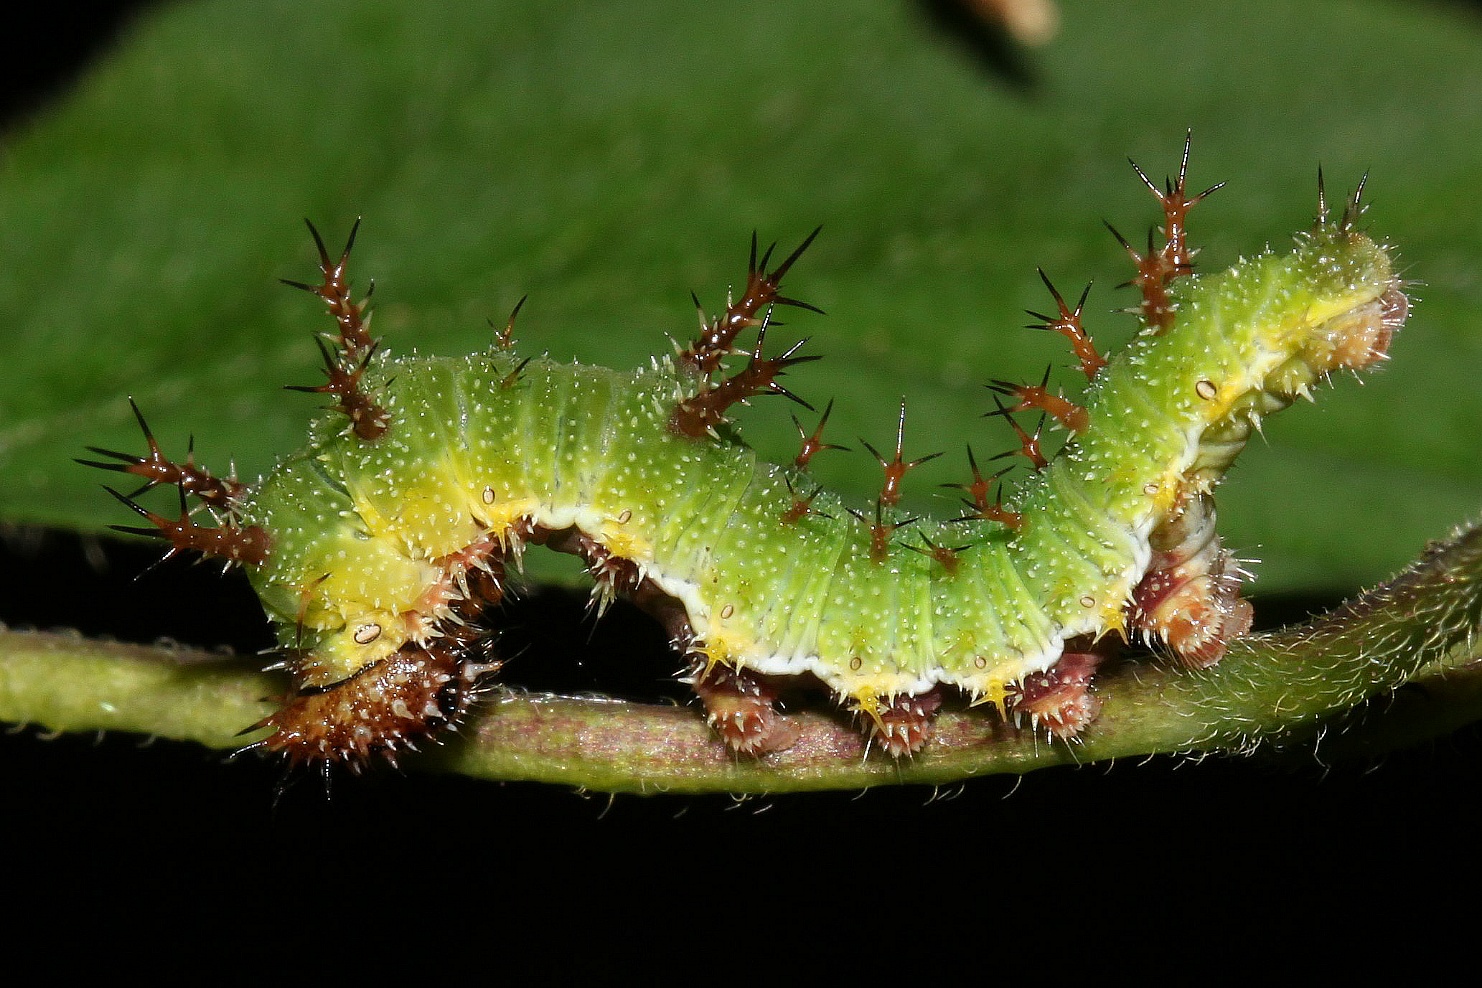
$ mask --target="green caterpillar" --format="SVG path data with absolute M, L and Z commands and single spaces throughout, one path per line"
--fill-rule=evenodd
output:
M 479 623 L 504 594 L 507 571 L 534 544 L 581 556 L 593 576 L 599 606 L 623 593 L 664 623 L 717 735 L 739 753 L 784 752 L 796 735 L 773 701 L 794 684 L 817 681 L 855 712 L 880 749 L 900 757 L 930 742 L 932 717 L 943 700 L 983 704 L 1067 738 L 1095 717 L 1094 668 L 1123 641 L 1140 635 L 1189 665 L 1211 665 L 1251 623 L 1238 563 L 1215 536 L 1212 490 L 1263 416 L 1286 406 L 1336 369 L 1362 369 L 1382 359 L 1409 306 L 1385 249 L 1358 230 L 1359 194 L 1333 219 L 1321 202 L 1318 223 L 1286 254 L 1263 252 L 1218 275 L 1194 275 L 1185 216 L 1207 193 L 1186 193 L 1187 143 L 1177 180 L 1160 189 L 1138 170 L 1163 208 L 1162 246 L 1133 250 L 1143 331 L 1110 362 L 1098 354 L 1080 323 L 1085 294 L 1073 308 L 1050 286 L 1057 310 L 1039 325 L 1067 336 L 1090 383 L 1080 404 L 1038 385 L 992 384 L 999 415 L 1039 410 L 1069 433 L 1053 459 L 1015 422 L 1030 474 L 1006 489 L 972 460 L 963 518 L 909 517 L 898 504 L 902 477 L 922 460 L 903 459 L 904 405 L 893 455 L 879 455 L 886 479 L 875 505 L 856 509 L 808 477 L 828 410 L 792 465 L 765 464 L 730 431 L 728 411 L 752 396 L 789 393 L 777 379 L 808 356 L 765 356 L 767 323 L 774 305 L 810 306 L 780 294 L 780 283 L 813 237 L 776 266 L 753 245 L 745 291 L 684 350 L 626 372 L 519 355 L 508 323 L 489 350 L 463 358 L 391 357 L 377 348 L 345 272 L 354 236 L 336 261 L 315 232 L 323 282 L 296 285 L 323 298 L 339 328 L 333 349 L 321 343 L 328 380 L 313 390 L 336 401 L 312 423 L 308 444 L 250 486 L 165 457 L 139 416 L 150 450 L 143 457 L 103 450 L 104 466 L 179 489 L 180 515 L 168 518 L 112 492 L 150 524 L 134 530 L 244 566 L 275 626 L 294 689 L 255 746 L 286 754 L 292 763 L 363 765 L 457 724 L 498 662 Z M 216 521 L 199 525 L 186 497 L 195 497 Z M 740 333 L 757 331 L 750 352 L 735 349 Z

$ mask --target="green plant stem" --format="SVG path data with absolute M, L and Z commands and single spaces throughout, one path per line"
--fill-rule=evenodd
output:
M 1307 737 L 1377 696 L 1392 696 L 1337 742 L 1349 751 L 1381 751 L 1443 733 L 1482 715 L 1482 528 L 1473 527 L 1435 545 L 1398 577 L 1305 626 L 1239 640 L 1216 668 L 1195 673 L 1148 662 L 1121 662 L 1097 679 L 1103 712 L 1075 743 L 1051 742 L 1041 734 L 1007 725 L 986 711 L 948 710 L 939 719 L 935 738 L 924 752 L 899 763 L 866 751 L 861 734 L 843 718 L 813 711 L 794 714 L 802 735 L 793 749 L 761 759 L 737 758 L 727 751 L 692 709 L 596 699 L 525 694 L 510 688 L 495 693 L 452 743 L 422 759 L 425 766 L 487 779 L 545 781 L 611 792 L 773 792 L 864 787 L 892 783 L 946 783 L 976 776 L 1161 753 L 1249 751 L 1260 742 Z M 48 633 L 0 631 L 0 719 L 56 731 L 127 731 L 195 741 L 217 749 L 242 746 L 241 730 L 271 711 L 263 698 L 282 691 L 282 684 L 241 659 L 182 649 L 145 648 Z

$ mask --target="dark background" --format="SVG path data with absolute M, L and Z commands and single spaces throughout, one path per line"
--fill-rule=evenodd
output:
M 235 762 L 194 746 L 120 736 L 43 738 L 29 728 L 0 738 L 4 863 L 0 885 L 31 919 L 75 948 L 48 951 L 49 971 L 91 961 L 97 943 L 134 932 L 120 962 L 218 943 L 224 961 L 263 956 L 278 966 L 200 976 L 209 981 L 281 976 L 295 950 L 321 957 L 413 959 L 431 979 L 466 964 L 503 976 L 582 963 L 613 977 L 626 969 L 710 977 L 795 969 L 800 959 L 851 980 L 926 978 L 964 964 L 984 980 L 1024 962 L 1041 977 L 1086 977 L 1120 958 L 1189 952 L 1210 962 L 1195 973 L 1272 960 L 1275 943 L 1318 957 L 1340 943 L 1424 960 L 1442 943 L 1436 930 L 1416 941 L 1398 933 L 1395 918 L 1470 916 L 1475 895 L 1479 733 L 1475 729 L 1387 758 L 1325 767 L 1311 751 L 1256 759 L 1167 760 L 978 781 L 945 793 L 916 788 L 756 799 L 607 797 L 527 784 L 502 785 L 409 772 L 340 779 L 330 799 L 309 779 L 273 803 L 278 767 L 250 756 Z M 266 626 L 246 585 L 179 560 L 146 572 L 158 549 L 33 530 L 0 532 L 0 620 L 13 626 L 70 627 L 144 643 L 160 637 L 251 652 L 267 644 Z M 649 692 L 670 675 L 654 628 L 622 611 L 593 632 L 580 618 L 581 599 L 548 593 L 520 605 L 508 619 L 517 636 L 566 635 L 548 648 L 593 643 L 586 659 L 537 686 Z M 32 12 L 22 57 L 0 61 L 0 132 L 47 106 L 110 43 L 136 4 L 95 2 Z M 1262 600 L 1257 607 L 1266 623 L 1282 623 L 1334 602 Z M 13 947 L 29 945 L 12 925 Z

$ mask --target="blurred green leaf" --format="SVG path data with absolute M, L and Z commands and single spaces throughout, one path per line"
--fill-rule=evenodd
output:
M 790 244 L 822 221 L 826 230 L 790 286 L 830 316 L 792 315 L 789 328 L 829 357 L 789 382 L 818 402 L 837 395 L 837 436 L 888 437 L 900 395 L 911 403 L 910 449 L 951 453 L 911 480 L 918 500 L 962 470 L 960 449 L 1009 444 L 1001 424 L 981 421 L 988 377 L 1036 377 L 1046 362 L 1071 363 L 1058 341 L 1017 329 L 1045 301 L 1036 264 L 1069 291 L 1094 278 L 1092 310 L 1125 306 L 1126 261 L 1100 224 L 1105 217 L 1134 239 L 1155 215 L 1125 156 L 1157 175 L 1174 169 L 1185 128 L 1194 130 L 1193 184 L 1230 183 L 1193 217 L 1205 268 L 1219 267 L 1308 223 L 1318 162 L 1335 190 L 1370 172 L 1371 228 L 1395 242 L 1422 301 L 1384 373 L 1274 421 L 1221 492 L 1222 527 L 1237 550 L 1260 557 L 1261 590 L 1350 586 L 1382 577 L 1479 506 L 1482 332 L 1471 311 L 1482 297 L 1476 109 L 1482 102 L 1482 28 L 1473 7 L 1377 1 L 1066 4 L 1060 40 L 1026 55 L 945 26 L 936 5 L 880 2 L 694 4 L 670 0 L 601 4 L 218 3 L 160 7 L 48 114 L 0 140 L 0 519 L 95 531 L 128 518 L 71 459 L 87 446 L 138 447 L 125 396 L 136 396 L 168 450 L 181 451 L 192 432 L 202 459 L 255 476 L 300 442 L 312 399 L 279 390 L 319 375 L 310 333 L 328 326 L 310 301 L 275 284 L 311 271 L 306 214 L 334 240 L 365 216 L 354 268 L 361 286 L 377 279 L 376 328 L 395 351 L 469 352 L 527 291 L 518 336 L 557 357 L 631 366 L 691 330 L 690 288 L 714 309 L 741 273 L 751 229 Z M 759 447 L 789 456 L 794 439 L 784 408 L 761 402 L 743 423 Z M 867 456 L 819 461 L 827 480 L 866 496 L 878 482 Z M 1103 343 L 1127 337 L 1129 317 L 1105 314 L 1093 322 Z

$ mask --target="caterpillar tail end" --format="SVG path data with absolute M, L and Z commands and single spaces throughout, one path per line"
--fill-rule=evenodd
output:
M 262 750 L 284 756 L 289 769 L 317 766 L 327 773 L 332 765 L 343 765 L 358 775 L 378 757 L 396 767 L 398 753 L 455 730 L 477 700 L 479 681 L 500 663 L 472 661 L 467 650 L 436 642 L 428 646 L 411 644 L 343 681 L 324 689 L 304 689 L 287 699 L 280 710 L 252 726 L 246 733 L 271 727 L 271 735 L 241 750 Z

